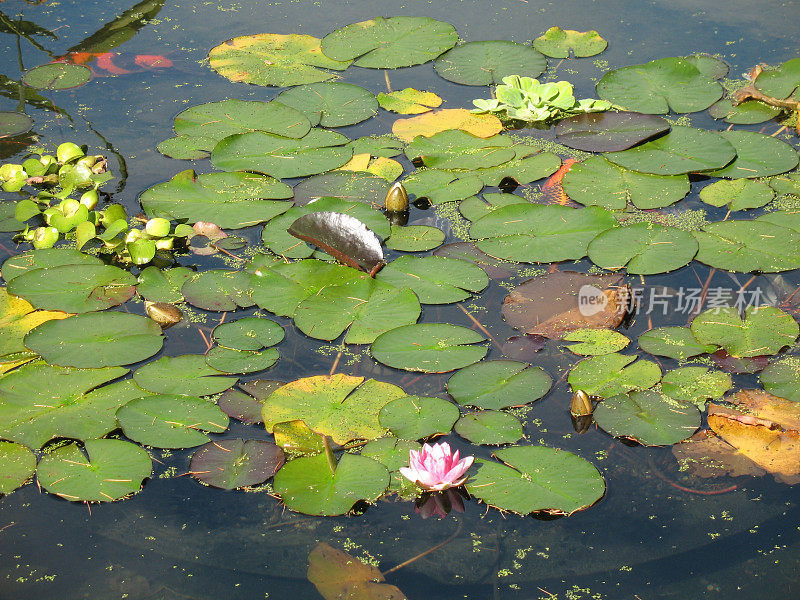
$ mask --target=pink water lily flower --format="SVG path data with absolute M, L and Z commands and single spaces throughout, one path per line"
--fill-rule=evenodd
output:
M 422 488 L 431 491 L 440 491 L 461 485 L 466 479 L 465 474 L 473 463 L 474 457 L 470 456 L 459 459 L 459 451 L 452 454 L 449 445 L 445 442 L 432 445 L 424 444 L 420 451 L 410 450 L 410 456 L 409 467 L 401 467 L 400 471 L 402 475 Z

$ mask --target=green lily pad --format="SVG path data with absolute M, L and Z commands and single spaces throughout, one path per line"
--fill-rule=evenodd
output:
M 36 468 L 36 458 L 32 451 L 23 445 L 11 442 L 0 441 L 0 494 L 7 494 L 21 486 L 29 480 L 33 474 Z
M 262 402 L 276 389 L 286 382 L 264 379 L 258 379 L 238 384 L 237 388 L 232 388 L 223 393 L 218 400 L 218 406 L 229 416 L 248 424 L 262 423 Z
M 379 157 L 390 158 L 402 154 L 405 144 L 400 140 L 391 134 L 383 134 L 385 135 L 365 136 L 352 140 L 349 144 L 353 149 L 354 155 L 367 153 L 374 157 Z M 368 174 L 362 172 L 361 176 L 367 176 Z M 324 195 L 335 195 L 333 194 L 321 194 Z
M 762 207 L 771 201 L 774 196 L 773 190 L 764 183 L 743 179 L 717 181 L 700 190 L 699 196 L 702 201 L 713 206 L 721 207 L 727 204 L 729 211 L 736 211 Z
M 242 82 L 265 86 L 278 86 L 282 87 L 326 81 L 338 75 L 325 70 L 343 71 L 351 64 L 351 60 L 335 60 L 322 53 L 319 39 L 309 35 L 293 34 L 284 35 L 264 33 L 255 35 L 234 37 L 213 48 L 208 55 L 209 66 L 223 76 L 235 82 Z
M 12 137 L 26 133 L 32 129 L 34 124 L 33 120 L 27 115 L 21 112 L 9 111 L 0 111 L 0 139 L 8 137 Z
M 422 447 L 420 443 L 393 437 L 385 437 L 369 441 L 362 449 L 360 455 L 383 464 L 390 471 L 390 479 L 389 492 L 397 491 L 404 495 L 407 489 L 409 496 L 415 497 L 418 493 L 417 486 L 404 477 L 399 471 L 400 467 L 408 466 L 410 450 L 419 451 Z
M 484 193 L 482 199 L 475 196 L 463 200 L 459 205 L 459 212 L 468 220 L 473 222 L 490 213 L 499 208 L 513 204 L 519 204 L 528 202 L 523 198 L 514 194 L 504 193 Z
M 622 437 L 634 440 L 646 446 L 671 445 L 689 438 L 700 427 L 701 421 L 700 411 L 695 405 L 677 401 L 655 391 L 645 390 L 608 397 L 598 404 L 594 411 L 594 419 L 597 425 L 615 437 Z
M 256 372 L 267 369 L 276 363 L 279 358 L 279 353 L 276 349 L 270 348 L 258 351 L 245 351 L 217 346 L 208 350 L 205 356 L 207 364 L 218 371 L 228 374 L 244 374 Z
M 768 183 L 773 190 L 778 194 L 788 194 L 798 196 L 800 196 L 800 173 L 795 172 L 774 177 L 769 180 Z
M 25 345 L 51 364 L 76 367 L 97 367 L 116 366 L 135 363 L 150 357 L 161 349 L 163 342 L 162 330 L 156 322 L 148 318 L 124 312 L 89 312 L 65 319 L 48 321 L 33 329 L 25 338 Z
M 303 378 L 287 384 L 275 390 L 263 403 L 262 416 L 267 431 L 272 432 L 275 424 L 299 419 L 304 421 L 311 430 L 323 435 L 329 435 L 336 443 L 343 444 L 354 439 L 375 439 L 385 434 L 385 428 L 380 425 L 378 416 L 381 409 L 392 400 L 406 396 L 402 389 L 389 383 L 342 374 L 335 374 L 331 376 L 315 376 Z
M 800 58 L 794 58 L 783 63 L 778 69 L 762 71 L 755 80 L 755 87 L 767 95 L 781 99 L 788 98 L 800 85 Z
M 15 202 L 3 202 L 0 206 L 0 232 L 4 233 L 21 231 L 25 229 L 25 223 L 17 218 L 17 211 L 20 203 Z M 39 209 L 37 205 L 35 208 L 36 214 L 39 214 Z
M 38 66 L 23 73 L 22 82 L 30 87 L 43 90 L 63 90 L 79 87 L 89 82 L 92 77 L 92 72 L 90 68 L 84 65 L 57 62 Z
M 284 462 L 283 450 L 271 442 L 252 439 L 236 438 L 210 442 L 198 449 L 192 457 L 190 471 L 193 477 L 210 486 L 225 489 L 236 489 L 260 484 L 274 475 Z
M 596 156 L 573 165 L 563 178 L 562 184 L 565 193 L 573 200 L 587 206 L 597 205 L 610 210 L 624 210 L 630 203 L 640 209 L 660 208 L 674 203 L 685 197 L 690 189 L 689 177 L 684 174 L 667 176 L 642 173 L 615 165 L 601 156 Z
M 776 354 L 784 347 L 794 343 L 800 331 L 800 327 L 791 315 L 771 306 L 746 307 L 744 320 L 740 317 L 738 309 L 731 307 L 724 307 L 709 309 L 695 317 L 691 325 L 691 330 L 698 342 L 705 344 L 716 344 L 735 357 L 744 358 Z
M 306 178 L 294 187 L 295 205 L 299 207 L 324 197 L 334 197 L 344 201 L 357 201 L 377 207 L 382 205 L 389 188 L 387 181 L 382 178 L 365 172 L 335 171 Z M 358 152 L 354 147 L 354 153 Z
M 214 403 L 189 395 L 158 394 L 136 399 L 128 403 L 117 411 L 117 419 L 127 437 L 142 444 L 162 448 L 186 448 L 202 445 L 210 440 L 206 432 L 221 433 L 227 429 L 229 421 L 228 416 Z
M 146 451 L 138 445 L 115 439 L 93 439 L 84 442 L 86 456 L 78 445 L 74 443 L 59 447 L 43 457 L 39 463 L 37 470 L 38 483 L 47 491 L 70 501 L 112 501 L 121 499 L 140 490 L 144 478 L 151 476 L 152 462 Z
M 211 154 L 211 160 L 215 167 L 227 171 L 254 171 L 266 174 L 276 178 L 291 178 L 317 174 L 340 167 L 349 161 L 352 156 L 352 148 L 346 145 L 349 140 L 343 135 L 329 130 L 313 128 L 304 138 L 292 139 L 261 132 L 254 132 L 230 136 L 217 143 Z
M 379 414 L 379 424 L 391 431 L 393 435 L 408 440 L 416 440 L 436 435 L 449 433 L 459 416 L 458 407 L 446 400 L 433 397 L 406 396 L 392 401 L 382 407 Z
M 333 472 L 324 454 L 301 457 L 290 461 L 276 473 L 273 483 L 274 488 L 289 509 L 306 514 L 326 516 L 346 514 L 358 500 L 373 501 L 383 494 L 389 483 L 389 473 L 384 465 L 374 460 L 362 456 L 344 453 L 341 457 Z
M 521 514 L 540 512 L 551 514 L 570 514 L 589 507 L 600 499 L 605 494 L 605 483 L 603 477 L 593 465 L 579 456 L 563 450 L 541 446 L 515 446 L 494 451 L 494 455 L 506 464 L 478 459 L 479 470 L 466 484 L 467 492 L 493 507 Z
M 345 26 L 325 36 L 320 44 L 325 56 L 344 61 L 355 60 L 355 66 L 380 69 L 392 69 L 425 63 L 432 60 L 455 45 L 458 40 L 458 35 L 451 24 L 425 17 L 413 17 L 400 16 L 387 18 L 379 17 Z
M 793 356 L 787 356 L 773 361 L 760 373 L 759 377 L 765 389 L 773 395 L 793 401 L 800 402 L 800 358 Z
M 682 361 L 701 354 L 714 352 L 720 348 L 715 344 L 702 344 L 696 340 L 689 327 L 662 327 L 647 331 L 639 336 L 639 345 L 642 350 L 654 355 L 665 356 Z
M 442 98 L 431 92 L 420 91 L 413 88 L 405 88 L 405 89 L 387 93 L 382 93 L 378 94 L 377 99 L 380 107 L 386 110 L 405 115 L 412 114 L 422 114 L 440 106 L 442 103 Z
M 492 360 L 471 365 L 454 374 L 447 383 L 447 391 L 459 404 L 473 406 L 485 409 L 500 409 L 527 404 L 541 398 L 550 390 L 552 379 L 541 367 L 535 367 L 522 362 L 506 360 Z
M 696 260 L 716 268 L 737 272 L 748 272 L 752 271 L 773 272 L 792 270 L 800 267 L 800 233 L 766 221 L 723 221 L 706 225 L 702 231 L 692 232 L 699 244 Z
M 446 202 L 462 200 L 480 192 L 484 185 L 482 179 L 476 175 L 469 173 L 461 175 L 437 169 L 423 169 L 415 172 L 403 180 L 403 184 L 408 194 L 421 198 L 427 198 L 431 204 L 441 204 Z
M 457 46 L 436 60 L 434 67 L 437 73 L 446 80 L 466 85 L 479 85 L 483 86 L 501 83 L 504 77 L 516 74 L 524 74 L 531 77 L 536 77 L 544 71 L 547 65 L 547 58 L 531 46 L 503 40 L 494 41 L 473 41 Z
M 653 387 L 661 378 L 661 370 L 656 363 L 644 360 L 636 360 L 636 356 L 632 356 L 614 353 L 585 359 L 579 362 L 570 372 L 567 379 L 573 390 L 582 390 L 588 395 L 606 398 L 634 390 L 641 390 Z
M 708 112 L 715 119 L 723 119 L 725 122 L 733 124 L 756 124 L 765 122 L 776 117 L 782 113 L 781 109 L 755 100 L 748 100 L 734 106 L 729 98 L 723 98 L 708 108 Z
M 68 264 L 64 265 L 31 270 L 8 281 L 7 292 L 24 298 L 37 308 L 75 313 L 81 313 L 103 310 L 121 304 L 131 298 L 135 292 L 136 277 L 117 267 L 100 264 Z
M 731 130 L 719 133 L 736 149 L 736 158 L 723 169 L 707 172 L 711 176 L 730 178 L 745 178 L 766 177 L 787 172 L 798 165 L 798 152 L 794 147 L 772 136 L 750 131 Z
M 279 101 L 262 102 L 258 101 L 246 101 L 235 99 L 228 99 L 197 105 L 184 110 L 175 117 L 174 129 L 177 134 L 209 138 L 218 141 L 230 135 L 255 131 L 260 131 L 291 138 L 302 138 L 308 133 L 312 125 L 306 117 L 304 112 Z
M 211 270 L 198 273 L 186 281 L 181 289 L 182 294 L 188 303 L 205 310 L 214 311 L 233 311 L 239 308 L 246 308 L 253 305 L 249 287 L 250 278 L 248 274 L 240 271 Z
M 666 120 L 658 116 L 632 112 L 608 112 L 586 113 L 563 119 L 557 123 L 555 130 L 556 134 L 556 141 L 569 147 L 591 152 L 606 151 L 621 151 L 669 130 L 670 126 Z
M 532 44 L 535 49 L 549 57 L 558 58 L 568 58 L 571 50 L 575 57 L 586 57 L 598 54 L 607 48 L 608 42 L 595 31 L 580 32 L 573 30 L 564 30 L 556 26 L 549 29 L 541 36 L 533 40 Z
M 522 262 L 551 262 L 581 258 L 586 255 L 587 246 L 598 234 L 615 226 L 617 222 L 609 211 L 600 207 L 578 209 L 557 205 L 543 205 L 526 203 L 502 207 L 481 218 L 470 226 L 470 236 L 479 241 L 475 244 L 481 251 L 500 259 Z
M 276 100 L 298 111 L 306 116 L 313 126 L 320 125 L 324 127 L 338 127 L 350 125 L 363 121 L 377 114 L 378 102 L 375 96 L 370 92 L 362 87 L 347 83 L 336 82 L 332 83 L 318 83 L 298 86 L 284 91 L 276 97 Z
M 132 381 L 126 380 L 99 387 L 126 374 L 129 370 L 119 367 L 108 367 L 100 369 L 79 369 L 40 364 L 34 364 L 21 367 L 0 379 L 0 437 L 25 444 L 31 448 L 39 448 L 50 440 L 59 437 L 85 440 L 104 436 L 117 427 L 114 416 L 118 408 L 130 401 L 148 394 Z M 47 387 L 42 386 L 43 381 L 47 381 Z
M 211 151 L 218 141 L 210 138 L 199 136 L 180 135 L 163 140 L 157 144 L 156 148 L 160 153 L 175 159 L 190 160 L 201 160 L 209 157 Z
M 167 269 L 160 269 L 154 266 L 148 266 L 139 275 L 136 291 L 139 296 L 151 302 L 162 302 L 174 304 L 183 301 L 181 290 L 185 282 L 196 273 L 187 267 L 175 267 Z
M 674 125 L 668 134 L 624 151 L 604 154 L 606 158 L 615 164 L 632 170 L 661 175 L 676 175 L 686 173 L 719 169 L 731 162 L 736 155 L 736 148 L 720 133 Z
M 728 64 L 722 60 L 706 54 L 699 53 L 682 57 L 687 61 L 693 65 L 703 74 L 711 78 L 716 80 L 721 78 L 728 74 L 730 68 Z
M 34 353 L 28 351 L 23 342 L 25 335 L 31 330 L 44 323 L 54 319 L 62 319 L 69 316 L 59 311 L 35 311 L 31 305 L 23 299 L 8 294 L 5 287 L 0 287 L 0 372 L 7 370 L 4 366 L 19 359 L 24 355 L 30 355 L 31 360 L 36 357 Z
M 628 273 L 644 275 L 669 272 L 689 264 L 697 252 L 698 245 L 691 233 L 674 227 L 667 227 L 654 223 L 645 222 L 607 230 L 599 234 L 588 246 L 587 253 L 592 262 L 605 269 L 614 270 L 625 267 Z
M 418 297 L 420 302 L 426 304 L 446 304 L 463 301 L 471 297 L 471 293 L 478 293 L 489 284 L 489 278 L 481 268 L 469 262 L 435 256 L 421 257 L 401 256 L 384 267 L 377 275 L 377 280 L 399 287 L 408 286 Z
M 521 185 L 525 185 L 553 174 L 561 165 L 561 159 L 556 155 L 550 152 L 542 152 L 540 148 L 520 143 L 512 148 L 515 154 L 513 159 L 493 167 L 478 168 L 471 171 L 464 171 L 454 170 L 453 173 L 463 177 L 470 174 L 480 177 L 485 186 L 498 186 L 505 180 L 511 179 Z
M 711 370 L 705 367 L 684 367 L 666 373 L 662 380 L 662 392 L 670 397 L 683 402 L 695 404 L 701 411 L 705 409 L 706 401 L 720 399 L 733 385 L 730 375 L 721 371 Z
M 501 411 L 488 410 L 465 414 L 459 418 L 454 427 L 455 432 L 462 437 L 476 444 L 487 445 L 497 445 L 514 443 L 522 438 L 524 434 L 522 424 L 515 416 Z
M 255 317 L 245 317 L 217 326 L 212 332 L 214 340 L 221 346 L 232 349 L 247 351 L 253 351 L 275 345 L 283 340 L 285 333 L 282 327 L 273 321 L 265 318 Z
M 597 84 L 598 97 L 630 110 L 648 114 L 664 114 L 673 111 L 679 113 L 697 112 L 705 109 L 722 97 L 723 87 L 711 78 L 699 71 L 696 67 L 683 57 L 671 57 L 651 61 L 645 64 L 619 68 L 606 73 Z
M 310 429 L 303 420 L 297 419 L 295 420 L 277 423 L 273 427 L 273 435 L 275 439 L 275 443 L 285 451 L 291 455 L 308 455 L 319 454 L 325 452 L 324 437 Z M 333 442 L 332 447 L 339 446 Z M 259 422 L 261 422 L 262 417 L 259 417 Z
M 616 331 L 608 329 L 579 329 L 568 333 L 562 337 L 562 341 L 573 342 L 579 342 L 566 347 L 575 354 L 586 356 L 596 356 L 614 353 L 624 349 L 630 341 L 626 336 Z
M 133 374 L 134 381 L 143 388 L 156 394 L 202 396 L 220 393 L 225 391 L 234 385 L 237 381 L 236 377 L 222 376 L 223 374 L 207 365 L 203 355 L 188 354 L 174 357 L 165 356 L 156 361 L 147 364 L 136 370 Z
M 465 367 L 482 359 L 485 355 L 488 349 L 485 345 L 478 343 L 486 341 L 483 336 L 468 328 L 449 324 L 423 323 L 402 326 L 388 331 L 378 336 L 372 345 L 371 352 L 376 361 L 400 369 L 433 373 L 442 373 Z
M 794 231 L 800 233 L 800 210 L 776 210 L 762 215 L 754 221 L 771 223 Z
M 430 250 L 438 247 L 444 242 L 445 236 L 444 232 L 440 229 L 432 226 L 418 225 L 403 226 L 393 225 L 391 229 L 391 233 L 385 242 L 386 247 L 393 250 L 407 252 L 418 252 Z
M 210 173 L 197 175 L 190 169 L 177 174 L 170 180 L 151 187 L 143 192 L 139 200 L 149 217 L 163 217 L 171 220 L 184 219 L 191 223 L 200 221 L 213 223 L 224 229 L 238 229 L 267 221 L 291 208 L 291 202 L 278 201 L 292 197 L 292 191 L 289 186 L 271 177 L 253 173 Z
M 49 248 L 35 250 L 12 256 L 2 264 L 2 276 L 7 283 L 19 276 L 38 269 L 49 269 L 53 267 L 68 265 L 92 265 L 99 266 L 104 264 L 96 257 L 71 248 Z
M 405 153 L 410 161 L 419 158 L 426 167 L 441 169 L 476 169 L 497 166 L 514 158 L 516 154 L 512 147 L 513 141 L 507 136 L 495 135 L 488 138 L 481 138 L 462 130 L 452 129 L 437 133 L 432 136 L 417 136 L 411 143 L 406 146 Z

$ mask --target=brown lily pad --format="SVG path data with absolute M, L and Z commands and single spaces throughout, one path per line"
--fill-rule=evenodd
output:
M 689 439 L 672 447 L 672 452 L 676 459 L 684 466 L 690 475 L 701 478 L 714 478 L 724 476 L 762 476 L 767 472 L 744 454 L 739 452 L 736 448 L 709 430 L 703 430 L 697 432 Z
M 314 548 L 309 555 L 308 578 L 325 600 L 403 600 L 407 598 L 400 589 L 395 586 L 384 583 L 384 577 L 376 567 L 362 562 L 356 558 L 321 541 Z

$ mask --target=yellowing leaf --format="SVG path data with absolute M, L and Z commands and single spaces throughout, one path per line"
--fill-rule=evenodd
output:
M 672 447 L 672 453 L 692 476 L 703 478 L 712 478 L 724 476 L 743 476 L 747 475 L 760 476 L 766 472 L 744 454 L 739 452 L 736 448 L 709 430 L 703 430 L 697 432 L 689 439 Z
M 403 167 L 398 161 L 384 157 L 378 157 L 372 161 L 366 171 L 383 178 L 390 182 L 392 182 L 398 178 L 403 172 Z
M 26 353 L 27 350 L 23 343 L 23 338 L 29 331 L 42 323 L 54 319 L 63 319 L 71 315 L 67 313 L 58 311 L 35 311 L 32 305 L 22 298 L 8 294 L 4 286 L 0 290 L 0 364 L 18 366 L 30 360 L 27 356 L 17 356 L 18 353 Z M 0 367 L 0 373 L 9 370 L 14 366 L 7 367 Z
M 475 114 L 465 109 L 442 109 L 407 119 L 399 119 L 394 122 L 392 129 L 393 134 L 405 142 L 410 142 L 418 135 L 429 137 L 446 130 L 460 129 L 482 138 L 488 138 L 500 132 L 503 128 L 500 119 L 490 114 Z
M 366 171 L 369 165 L 371 156 L 369 153 L 364 153 L 360 154 L 356 154 L 344 165 L 334 170 L 339 170 L 359 172 Z
M 389 93 L 382 93 L 378 94 L 377 99 L 380 106 L 386 110 L 402 114 L 421 114 L 429 111 L 433 108 L 439 107 L 442 103 L 442 99 L 437 95 L 431 92 L 420 91 L 413 88 L 405 88 L 407 89 Z
M 323 542 L 319 542 L 308 556 L 309 564 L 307 575 L 309 581 L 314 584 L 320 594 L 327 600 L 403 600 L 407 597 L 395 586 L 384 583 L 384 577 L 378 569 L 362 562 L 354 557 Z

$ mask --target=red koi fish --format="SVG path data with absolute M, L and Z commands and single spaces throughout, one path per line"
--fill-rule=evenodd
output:
M 66 62 L 84 65 L 91 69 L 94 77 L 102 77 L 122 75 L 150 70 L 170 68 L 174 66 L 173 61 L 162 55 L 133 55 L 110 52 L 101 53 L 85 52 L 71 52 L 52 62 Z
M 543 200 L 545 204 L 555 204 L 566 205 L 572 201 L 566 194 L 563 189 L 561 182 L 565 174 L 570 170 L 572 166 L 578 162 L 576 159 L 568 158 L 563 160 L 561 167 L 551 176 L 547 180 L 540 188 L 544 195 Z

